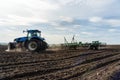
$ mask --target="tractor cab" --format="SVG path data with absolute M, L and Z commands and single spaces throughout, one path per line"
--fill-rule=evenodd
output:
M 27 36 L 28 40 L 29 40 L 33 38 L 35 38 L 43 40 L 45 39 L 41 37 L 41 31 L 37 30 L 27 30 L 26 33 L 27 31 Z
M 98 50 L 99 46 L 100 46 L 100 42 L 98 41 L 92 41 L 92 42 L 89 47 L 89 49 L 93 49 Z
M 27 30 L 27 36 L 28 38 L 37 37 L 41 37 L 41 31 L 37 30 Z

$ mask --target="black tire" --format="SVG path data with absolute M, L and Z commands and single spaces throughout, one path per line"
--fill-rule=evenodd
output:
M 11 49 L 15 49 L 15 44 L 11 42 L 8 44 L 9 49 L 10 48 Z
M 46 50 L 47 46 L 48 47 L 46 42 L 45 42 L 41 40 L 31 39 L 33 40 L 28 41 L 27 44 L 27 49 L 32 52 L 38 52 Z
M 29 41 L 24 41 L 26 42 L 22 42 L 22 47 L 27 48 L 27 46 Z
M 47 49 L 45 48 L 48 48 L 47 43 L 43 41 L 41 41 L 41 49 L 39 50 L 43 51 Z
M 93 45 L 90 45 L 89 48 L 91 50 L 93 50 Z
M 37 40 L 33 39 L 29 41 L 28 40 L 27 46 L 28 50 L 32 52 L 34 52 L 39 51 L 40 47 L 40 42 Z
M 98 46 L 95 46 L 95 50 L 98 50 Z

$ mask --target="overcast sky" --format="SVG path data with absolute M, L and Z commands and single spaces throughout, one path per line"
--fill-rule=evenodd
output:
M 42 35 L 46 40 L 49 44 L 58 43 L 63 43 L 64 41 L 64 37 L 66 37 L 69 42 L 70 42 L 73 35 L 75 35 L 76 42 L 77 41 L 90 42 L 93 40 L 98 40 L 102 42 L 106 42 L 109 44 L 120 44 L 120 0 L 0 0 L 0 42 L 6 42 L 13 41 L 13 39 L 19 37 L 24 36 L 27 34 L 23 34 L 22 31 L 28 29 L 38 29 L 42 31 Z

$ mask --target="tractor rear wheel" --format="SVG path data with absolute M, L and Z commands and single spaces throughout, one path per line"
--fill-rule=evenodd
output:
M 29 51 L 33 52 L 38 51 L 40 47 L 39 42 L 39 41 L 34 39 L 29 41 L 28 42 L 27 47 Z

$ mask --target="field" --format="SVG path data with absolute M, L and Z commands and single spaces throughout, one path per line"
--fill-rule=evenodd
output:
M 0 80 L 106 80 L 115 79 L 113 75 L 120 70 L 120 46 L 108 46 L 107 48 L 98 50 L 89 50 L 85 49 L 75 50 L 65 50 L 67 51 L 61 50 L 49 50 L 39 53 L 21 52 L 6 52 L 3 50 L 7 49 L 3 46 L 0 46 Z

